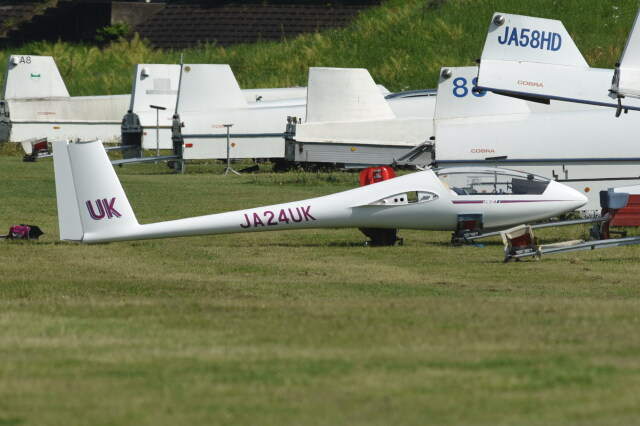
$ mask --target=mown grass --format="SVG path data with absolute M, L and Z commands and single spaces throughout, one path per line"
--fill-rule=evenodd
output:
M 448 233 L 403 231 L 403 247 L 365 248 L 358 230 L 318 230 L 230 235 L 90 245 L 58 242 L 52 162 L 22 163 L 19 156 L 0 156 L 0 227 L 19 222 L 39 224 L 46 233 L 39 242 L 0 241 L 0 424 L 501 424 L 636 424 L 640 419 L 637 396 L 640 389 L 638 247 L 559 255 L 535 261 L 502 264 L 502 247 L 496 239 L 482 246 L 451 247 Z M 318 196 L 358 185 L 356 174 L 295 173 L 231 176 L 199 172 L 182 176 L 164 173 L 164 164 L 117 168 L 141 223 Z M 538 233 L 546 242 L 586 235 L 586 228 Z
M 50 55 L 55 58 L 72 95 L 90 95 L 130 93 L 133 66 L 138 63 L 179 63 L 181 53 L 187 63 L 230 63 L 242 87 L 279 87 L 306 84 L 308 67 L 315 66 L 368 68 L 376 81 L 395 91 L 436 87 L 440 67 L 471 65 L 480 55 L 491 16 L 496 11 L 521 14 L 562 20 L 591 66 L 612 68 L 619 58 L 638 7 L 635 0 L 600 1 L 596 0 L 546 0 L 524 1 L 502 0 L 459 0 L 439 1 L 391 0 L 364 13 L 346 29 L 300 36 L 279 43 L 267 42 L 225 48 L 214 44 L 206 44 L 182 51 L 158 50 L 138 38 L 114 43 L 103 49 L 88 45 L 72 45 L 65 43 L 33 43 L 15 49 L 0 51 L 0 69 L 4 70 L 7 56 L 12 53 Z

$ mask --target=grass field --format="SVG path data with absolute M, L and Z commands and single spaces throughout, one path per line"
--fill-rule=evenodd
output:
M 46 233 L 39 242 L 3 241 L 0 250 L 0 425 L 159 424 L 630 424 L 640 423 L 640 334 L 638 246 L 551 256 L 542 260 L 502 264 L 502 247 L 496 239 L 482 247 L 451 247 L 448 233 L 403 231 L 404 247 L 365 248 L 358 230 L 312 230 L 85 245 L 58 241 L 52 162 L 23 163 L 18 155 L 0 155 L 0 228 L 23 222 L 40 225 Z M 295 173 L 224 176 L 207 172 L 222 165 L 192 165 L 188 175 L 173 175 L 161 164 L 128 166 L 118 171 L 141 223 L 287 201 L 329 193 L 356 186 L 356 174 Z M 588 232 L 581 228 L 570 231 L 538 233 L 545 241 L 576 237 Z

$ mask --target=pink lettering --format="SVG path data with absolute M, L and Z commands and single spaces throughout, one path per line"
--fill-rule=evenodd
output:
M 277 213 L 270 210 L 266 210 L 261 212 L 245 213 L 243 221 L 239 227 L 246 229 L 251 227 L 266 226 L 276 226 L 282 223 L 290 224 L 290 222 L 299 223 L 303 221 L 315 221 L 316 219 L 310 212 L 311 206 L 301 207 L 282 209 Z M 113 207 L 114 198 L 111 203 L 107 203 L 106 200 L 102 200 L 104 203 L 98 203 L 98 207 L 102 213 L 102 204 L 107 208 L 107 214 L 120 215 Z M 86 203 L 91 209 L 90 203 Z
M 265 211 L 262 215 L 266 217 L 269 216 L 267 223 L 268 226 L 274 226 L 278 224 L 278 223 L 273 221 L 275 216 L 275 214 L 271 211 Z
M 284 222 L 288 224 L 290 220 L 289 220 L 284 209 L 281 209 L 279 214 L 278 221 L 280 222 Z
M 93 203 L 90 201 L 86 201 L 86 205 L 89 211 L 90 217 L 95 220 L 99 220 L 104 218 L 105 216 L 105 212 L 100 199 L 98 199 L 95 203 L 97 207 L 98 211 L 98 213 L 96 213 L 93 207 Z
M 254 212 L 253 215 L 253 221 L 254 227 L 257 227 L 259 223 L 260 226 L 265 226 L 264 224 L 257 213 Z
M 298 223 L 296 222 L 301 222 L 303 219 L 302 215 L 299 208 L 296 208 L 296 210 L 298 214 L 298 219 L 294 218 L 293 212 L 292 211 L 290 207 L 288 210 L 292 221 Z
M 107 201 L 107 199 L 103 199 L 102 202 L 105 208 L 106 212 L 108 218 L 116 217 L 120 218 L 119 217 L 123 216 L 114 208 L 115 198 L 114 196 L 110 201 Z
M 310 206 L 305 207 L 307 208 L 302 208 L 302 211 L 304 215 L 306 221 L 309 221 L 309 219 L 313 220 L 317 220 L 309 213 L 310 207 Z

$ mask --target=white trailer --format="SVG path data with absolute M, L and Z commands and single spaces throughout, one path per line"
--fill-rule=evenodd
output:
M 120 142 L 120 128 L 122 117 L 130 102 L 130 95 L 92 96 L 70 97 L 65 85 L 52 57 L 28 55 L 10 55 L 4 77 L 3 93 L 0 102 L 0 142 L 22 142 L 33 138 L 62 139 L 100 139 L 106 142 Z
M 305 106 L 305 98 L 282 99 L 268 101 L 262 100 L 265 95 L 258 95 L 256 100 L 257 88 L 243 94 L 228 64 L 184 64 L 182 69 L 177 107 L 179 121 L 174 120 L 173 139 L 183 140 L 183 159 L 219 159 L 227 157 L 227 129 L 226 125 L 230 125 L 230 158 L 282 158 L 284 154 L 284 143 L 282 137 L 286 124 L 287 115 L 303 113 Z M 273 90 L 269 93 L 274 95 L 290 93 L 294 96 L 301 93 L 300 89 L 296 88 L 289 91 L 287 89 Z M 253 102 L 247 102 L 247 97 L 253 98 Z
M 144 149 L 173 149 L 180 152 L 184 160 L 201 159 L 222 159 L 227 157 L 227 131 L 229 138 L 229 158 L 263 158 L 282 159 L 285 155 L 285 143 L 283 138 L 287 125 L 287 117 L 292 116 L 302 119 L 306 116 L 307 87 L 252 89 L 241 90 L 228 64 L 187 64 L 171 68 L 167 65 L 139 64 L 135 72 L 130 111 L 123 119 L 123 140 L 127 144 L 141 144 Z M 344 104 L 347 95 L 342 91 L 336 91 L 335 87 L 349 86 L 353 80 L 345 80 L 339 75 L 335 75 L 319 84 L 314 84 L 317 90 L 334 93 L 338 98 L 329 108 Z M 388 101 L 394 111 L 405 114 L 410 104 L 418 102 L 417 96 L 425 95 L 412 93 L 403 104 L 396 99 Z M 373 90 L 379 98 L 390 93 L 387 89 L 372 83 Z M 172 82 L 179 80 L 178 91 Z M 317 69 L 311 68 L 310 75 Z
M 124 140 L 141 139 L 142 149 L 173 149 L 172 136 L 172 123 L 178 100 L 178 92 L 181 66 L 177 64 L 138 64 L 135 68 L 132 89 L 131 103 L 129 107 L 130 113 L 124 117 L 122 131 Z M 228 65 L 206 64 L 187 65 L 188 69 L 183 75 L 183 87 L 179 111 L 181 120 L 189 129 L 198 127 L 192 120 L 199 120 L 198 113 L 212 114 L 225 107 L 236 108 L 238 104 L 243 105 L 240 96 L 248 108 L 254 106 L 259 107 L 269 102 L 287 99 L 303 99 L 306 95 L 306 87 L 276 88 L 260 88 L 239 90 L 239 86 Z M 188 156 L 207 158 L 220 158 L 225 157 L 206 157 L 206 148 L 200 146 L 199 142 L 188 141 L 190 150 Z M 238 96 L 238 99 L 225 99 L 226 96 Z
M 368 165 L 390 164 L 403 158 L 418 146 L 427 149 L 434 134 L 433 117 L 436 96 L 434 91 L 422 91 L 389 95 L 387 100 L 366 69 L 309 68 L 306 118 L 298 115 L 289 120 L 286 137 L 286 159 L 293 162 L 336 163 L 354 167 L 364 167 Z M 429 149 L 416 152 L 416 157 L 407 163 L 429 164 L 431 160 Z

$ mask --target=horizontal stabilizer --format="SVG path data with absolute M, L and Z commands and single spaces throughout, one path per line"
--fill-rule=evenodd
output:
M 229 65 L 223 64 L 184 64 L 182 68 L 182 74 L 180 78 L 180 84 L 178 104 L 177 108 L 180 114 L 187 112 L 213 111 L 227 109 L 238 109 L 247 107 L 247 103 Z
M 56 97 L 69 97 L 69 94 L 53 58 L 49 56 L 17 55 L 10 55 L 8 61 L 4 77 L 3 94 L 3 99 L 11 100 L 16 99 L 32 99 Z
M 248 103 L 254 103 L 286 100 L 299 99 L 305 99 L 307 91 L 305 87 L 289 87 L 287 88 L 262 88 L 242 89 L 243 96 Z
M 396 118 L 369 72 L 365 69 L 331 68 L 311 67 L 309 71 L 307 97 L 307 105 L 306 122 L 345 121 L 387 119 Z

